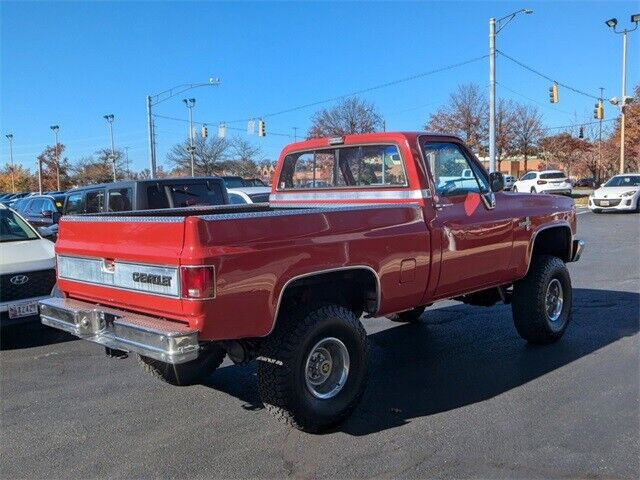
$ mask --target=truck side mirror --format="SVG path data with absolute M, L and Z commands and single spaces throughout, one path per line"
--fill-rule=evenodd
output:
M 496 192 L 504 190 L 504 175 L 500 172 L 491 172 L 489 175 L 490 188 L 492 192 Z

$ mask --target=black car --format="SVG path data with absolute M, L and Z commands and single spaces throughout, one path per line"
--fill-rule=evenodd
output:
M 205 205 L 222 205 L 230 203 L 223 179 L 216 177 L 189 177 L 187 178 L 172 178 L 145 180 L 130 180 L 111 183 L 86 186 L 70 190 L 66 194 L 66 199 L 62 214 L 92 214 L 106 212 L 116 212 L 136 210 L 147 210 L 196 206 Z
M 592 178 L 585 178 L 577 180 L 573 183 L 574 188 L 575 187 L 588 187 L 595 188 L 596 184 L 596 182 L 595 178 L 590 177 Z

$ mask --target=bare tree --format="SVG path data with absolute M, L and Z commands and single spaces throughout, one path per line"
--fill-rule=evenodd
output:
M 194 157 L 195 174 L 199 176 L 209 176 L 222 174 L 228 157 L 229 141 L 224 138 L 215 137 L 203 138 L 196 136 L 194 143 L 195 150 Z M 191 168 L 191 157 L 188 150 L 189 144 L 188 139 L 183 142 L 175 145 L 167 155 L 167 160 L 174 165 L 174 172 L 184 175 L 190 174 Z
M 263 154 L 260 147 L 254 145 L 249 141 L 241 137 L 235 137 L 230 143 L 230 159 L 225 162 L 225 171 L 229 173 L 247 178 L 251 178 L 255 177 L 257 173 L 259 157 Z
M 430 116 L 426 129 L 436 132 L 449 133 L 459 136 L 470 146 L 473 151 L 482 156 L 486 153 L 486 146 L 488 139 L 488 101 L 477 84 L 459 85 L 456 91 L 450 94 L 448 103 Z
M 324 109 L 315 113 L 312 118 L 312 125 L 308 133 L 308 138 L 313 138 L 345 135 L 367 133 L 381 130 L 383 126 L 383 120 L 373 104 L 355 97 L 351 97 L 340 101 L 337 105 L 330 109 Z
M 498 165 L 498 171 L 500 171 L 502 160 L 506 157 L 512 156 L 516 150 L 516 137 L 515 133 L 516 115 L 518 104 L 510 99 L 499 99 L 496 111 L 496 158 Z
M 589 150 L 590 144 L 589 142 L 581 139 L 575 138 L 568 132 L 564 132 L 559 134 L 545 137 L 540 140 L 540 146 L 547 163 L 557 163 L 561 165 L 565 168 L 565 172 L 567 176 L 571 175 L 573 165 L 585 152 Z
M 524 170 L 527 171 L 527 167 L 528 157 L 537 153 L 538 143 L 542 135 L 542 116 L 537 107 L 529 105 L 523 105 L 521 104 L 516 107 L 514 126 L 514 152 L 524 157 Z

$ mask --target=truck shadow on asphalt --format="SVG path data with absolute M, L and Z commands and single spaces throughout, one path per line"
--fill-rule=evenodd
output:
M 22 324 L 3 326 L 0 330 L 0 349 L 1 351 L 36 347 L 53 344 L 66 342 L 79 339 L 67 333 L 41 324 L 38 319 L 31 322 Z
M 546 346 L 530 346 L 518 336 L 512 323 L 510 307 L 504 305 L 488 308 L 459 305 L 427 310 L 418 324 L 389 324 L 389 328 L 369 335 L 370 349 L 370 371 L 369 384 L 361 403 L 354 413 L 338 430 L 353 435 L 359 436 L 401 426 L 416 418 L 444 412 L 486 400 L 511 390 L 583 357 L 620 339 L 637 333 L 639 328 L 640 294 L 629 292 L 586 289 L 574 289 L 573 317 L 566 333 L 559 342 Z M 206 385 L 235 396 L 245 402 L 244 409 L 262 409 L 255 379 L 255 364 L 242 367 L 236 366 L 222 367 L 209 378 Z

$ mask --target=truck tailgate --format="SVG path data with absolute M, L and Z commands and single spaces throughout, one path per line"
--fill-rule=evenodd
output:
M 178 267 L 184 240 L 184 217 L 77 217 L 63 218 L 60 223 L 58 240 L 56 246 L 59 289 L 70 297 L 98 302 L 186 321 L 182 316 L 182 304 L 179 293 Z M 156 276 L 153 281 L 140 281 L 140 274 L 146 274 L 145 280 L 151 275 Z M 159 274 L 161 281 L 155 282 Z

